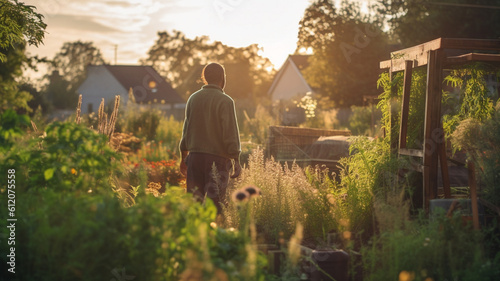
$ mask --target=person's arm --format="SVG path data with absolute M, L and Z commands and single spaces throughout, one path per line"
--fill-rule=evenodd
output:
M 184 176 L 187 176 L 187 171 L 186 158 L 189 152 L 188 151 L 186 141 L 186 134 L 188 121 L 188 114 L 189 100 L 186 106 L 185 117 L 183 128 L 181 140 L 179 146 L 181 153 L 180 173 Z
M 181 151 L 181 159 L 180 168 L 180 172 L 183 176 L 187 176 L 187 169 L 186 158 L 188 154 L 188 151 Z
M 240 177 L 239 176 L 240 174 L 242 169 L 241 168 L 240 161 L 239 163 L 239 158 L 235 158 L 237 159 L 233 159 L 234 163 L 233 168 L 233 174 L 229 177 L 234 178 Z
M 236 112 L 233 100 L 232 99 L 226 103 L 221 117 L 222 121 L 223 129 L 223 138 L 225 146 L 227 149 L 227 154 L 231 156 L 232 160 L 234 161 L 232 178 L 235 178 L 239 176 L 241 172 L 240 158 L 241 148 L 239 132 L 237 121 Z

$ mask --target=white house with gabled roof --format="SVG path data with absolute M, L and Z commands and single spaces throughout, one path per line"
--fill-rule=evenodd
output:
M 130 65 L 91 65 L 87 67 L 87 78 L 78 89 L 77 92 L 82 95 L 82 113 L 88 113 L 97 111 L 103 97 L 106 103 L 113 101 L 116 95 L 120 95 L 122 104 L 126 104 L 129 98 L 129 92 L 132 88 L 135 102 L 141 105 L 151 105 L 172 114 L 177 115 L 178 110 L 181 114 L 185 107 L 185 101 L 160 74 L 150 66 Z
M 306 95 L 306 93 L 315 91 L 309 85 L 304 77 L 303 70 L 307 68 L 309 65 L 308 59 L 311 55 L 289 55 L 285 62 L 276 75 L 267 94 L 271 97 L 272 101 L 288 101 L 302 97 Z

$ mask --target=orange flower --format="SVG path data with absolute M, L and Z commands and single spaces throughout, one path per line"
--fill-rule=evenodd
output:
M 78 174 L 77 173 L 76 169 L 72 168 L 71 171 L 72 174 L 74 175 Z

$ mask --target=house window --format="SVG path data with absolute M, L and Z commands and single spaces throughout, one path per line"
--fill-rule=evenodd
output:
M 157 83 L 155 81 L 151 80 L 152 81 L 149 81 L 148 85 L 150 89 L 151 89 L 153 93 L 157 92 L 157 87 L 156 89 Z

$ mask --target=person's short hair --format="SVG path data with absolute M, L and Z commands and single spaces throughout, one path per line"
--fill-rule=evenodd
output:
M 223 66 L 221 64 L 217 63 L 210 63 L 204 67 L 202 74 L 202 79 L 205 84 L 219 84 L 225 80 L 225 70 Z

